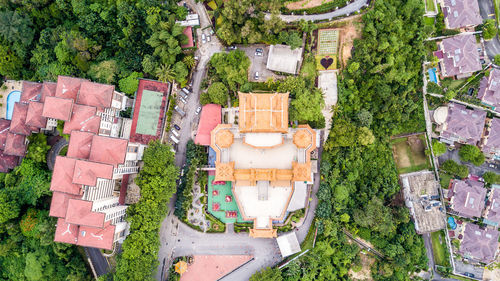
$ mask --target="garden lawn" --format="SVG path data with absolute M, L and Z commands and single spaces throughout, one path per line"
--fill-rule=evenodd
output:
M 433 17 L 424 17 L 424 24 L 430 26 L 434 26 L 435 20 L 435 18 Z
M 401 174 L 413 172 L 432 168 L 431 167 L 428 158 L 425 154 L 426 143 L 425 142 L 425 137 L 423 134 L 417 136 L 407 137 L 395 139 L 391 141 L 393 152 L 393 156 L 395 160 L 398 171 Z
M 431 233 L 431 236 L 433 252 L 434 259 L 436 264 L 439 265 L 446 267 L 449 266 L 448 253 L 448 251 L 443 231 L 441 231 L 443 230 Z
M 426 10 L 429 12 L 435 12 L 435 8 L 433 0 L 425 0 L 426 2 Z
M 441 187 L 444 189 L 448 189 L 451 179 L 453 179 L 453 176 L 446 173 L 444 173 L 440 172 L 439 174 Z

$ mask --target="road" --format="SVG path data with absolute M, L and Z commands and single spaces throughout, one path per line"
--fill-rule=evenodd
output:
M 493 2 L 492 0 L 481 0 L 483 1 L 478 1 L 481 16 L 483 20 L 490 19 L 494 19 L 495 17 Z M 500 41 L 498 35 L 491 40 L 487 41 L 484 42 L 486 53 L 488 57 L 492 62 L 494 61 L 494 57 L 496 54 L 500 54 Z
M 445 161 L 451 159 L 462 165 L 466 165 L 469 169 L 470 174 L 481 176 L 487 171 L 494 172 L 498 174 L 500 173 L 500 167 L 499 169 L 497 165 L 496 167 L 498 168 L 491 168 L 487 162 L 484 163 L 480 166 L 476 166 L 468 162 L 462 162 L 458 154 L 459 149 L 455 149 L 451 151 L 447 150 L 445 154 L 439 156 L 439 163 L 441 164 Z
M 89 258 L 91 259 L 92 263 L 92 264 L 97 275 L 98 276 L 104 275 L 110 271 L 110 267 L 107 260 L 106 259 L 102 254 L 100 250 L 100 249 L 89 247 L 84 247 L 84 250 Z
M 355 0 L 355 1 L 337 10 L 327 13 L 322 14 L 302 15 L 278 15 L 282 20 L 289 23 L 290 22 L 298 21 L 302 19 L 307 21 L 311 21 L 330 20 L 334 18 L 346 15 L 350 15 L 359 10 L 369 5 L 370 0 Z M 268 19 L 272 16 L 266 12 L 265 18 Z

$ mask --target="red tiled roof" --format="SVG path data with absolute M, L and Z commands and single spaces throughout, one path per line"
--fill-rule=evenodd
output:
M 70 199 L 68 203 L 68 208 L 65 219 L 66 223 L 69 223 L 81 225 L 93 227 L 104 227 L 104 223 L 105 215 L 104 213 L 92 212 L 92 202 L 83 200 L 74 199 Z
M 97 135 L 93 137 L 90 155 L 89 160 L 97 162 L 102 163 L 110 164 L 116 167 L 120 164 L 124 163 L 127 150 L 128 140 L 109 137 L 99 136 Z
M 44 82 L 42 86 L 41 93 L 40 102 L 44 102 L 46 97 L 51 96 L 55 96 L 56 89 L 57 85 L 57 83 L 51 82 Z
M 139 79 L 138 89 L 136 93 L 135 101 L 133 111 L 132 123 L 130 137 L 130 141 L 148 145 L 152 140 L 156 140 L 160 138 L 162 133 L 162 127 L 164 123 L 167 101 L 166 103 L 166 98 L 169 92 L 170 84 L 160 82 L 151 80 Z M 144 90 L 149 90 L 163 93 L 164 95 L 161 108 L 160 113 L 158 117 L 159 119 L 157 133 L 155 136 L 139 134 L 136 133 L 137 124 L 138 120 L 141 103 L 142 95 Z
M 73 107 L 70 121 L 65 123 L 63 131 L 64 134 L 70 134 L 72 130 L 90 132 L 94 133 L 98 133 L 100 125 L 100 117 L 96 115 L 96 107 L 76 104 Z
M 52 118 L 65 121 L 69 121 L 71 115 L 73 104 L 73 100 L 69 99 L 54 97 L 47 96 L 45 99 L 42 116 L 49 118 Z
M 211 142 L 211 132 L 217 125 L 221 123 L 221 106 L 217 104 L 208 104 L 203 107 L 201 113 L 197 134 L 195 139 L 195 143 L 200 145 L 209 146 Z
M 111 179 L 113 176 L 113 166 L 105 164 L 98 163 L 82 160 L 77 160 L 75 164 L 74 172 L 73 177 L 73 183 L 91 186 L 95 186 L 97 182 L 97 178 Z
M 90 154 L 92 139 L 94 135 L 93 133 L 77 131 L 72 131 L 70 137 L 68 149 L 67 154 L 68 157 L 83 159 L 88 159 Z
M 63 76 L 58 76 L 57 86 L 56 89 L 55 96 L 61 98 L 67 98 L 72 99 L 74 102 L 76 99 L 82 83 L 82 82 L 87 81 L 89 81 L 85 79 Z
M 73 178 L 75 167 L 76 159 L 69 158 L 67 157 L 57 156 L 56 159 L 53 172 L 50 189 L 52 191 L 57 191 L 77 195 L 81 194 L 81 186 L 73 183 Z
M 180 46 L 182 47 L 180 48 L 189 48 L 194 47 L 193 33 L 192 28 L 191 26 L 184 27 L 183 34 L 187 36 L 188 39 L 188 43 Z
M 234 270 L 246 263 L 252 259 L 252 255 L 195 255 L 193 258 L 193 262 L 189 265 L 186 272 L 181 276 L 180 281 L 195 281 L 200 280 L 200 276 L 203 276 L 203 280 L 219 280 Z
M 0 152 L 0 172 L 5 173 L 11 170 L 18 165 L 19 159 L 20 158 L 16 156 L 6 155 L 1 151 Z
M 97 107 L 101 112 L 105 108 L 109 108 L 111 105 L 115 87 L 112 85 L 101 84 L 92 82 L 84 81 L 81 85 L 80 91 L 77 98 L 77 103 Z
M 73 195 L 65 193 L 59 192 L 53 192 L 52 198 L 49 215 L 53 217 L 57 217 L 64 218 L 66 215 L 69 199 L 77 199 L 82 196 L 77 195 Z
M 22 91 L 20 99 L 20 102 L 28 103 L 30 101 L 37 101 L 40 99 L 40 95 L 42 87 L 42 84 L 40 83 L 27 81 L 23 81 L 22 84 Z
M 111 250 L 113 246 L 114 235 L 116 227 L 108 222 L 105 223 L 105 228 L 99 228 L 83 226 L 80 226 L 78 233 L 78 240 L 77 245 L 97 248 Z
M 10 130 L 9 132 L 17 134 L 26 135 L 30 135 L 31 131 L 30 127 L 26 125 L 26 118 L 28 110 L 28 104 L 20 103 L 15 103 L 14 106 L 11 123 Z
M 28 106 L 28 109 L 26 117 L 26 125 L 33 127 L 40 128 L 45 128 L 47 123 L 47 119 L 46 118 L 42 116 L 43 108 L 43 103 L 35 102 L 30 102 Z
M 8 155 L 19 156 L 24 156 L 26 151 L 25 136 L 22 135 L 9 133 L 6 138 L 4 150 L 4 154 Z
M 5 146 L 5 142 L 8 134 L 9 132 L 11 121 L 9 120 L 4 119 L 0 119 L 0 150 L 3 150 Z
M 57 225 L 55 233 L 54 241 L 57 242 L 76 244 L 78 235 L 78 226 L 74 224 L 70 224 L 65 222 L 64 218 L 59 218 L 57 222 Z

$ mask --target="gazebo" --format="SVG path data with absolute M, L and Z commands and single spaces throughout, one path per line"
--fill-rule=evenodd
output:
M 220 208 L 220 204 L 218 203 L 213 203 L 212 206 L 212 210 L 214 211 L 218 211 Z
M 232 196 L 228 195 L 225 196 L 225 201 L 228 202 L 232 202 Z
M 180 262 L 179 260 L 179 262 L 175 264 L 175 272 L 179 273 L 182 277 L 182 273 L 183 275 L 187 270 L 187 264 L 186 262 L 181 260 Z

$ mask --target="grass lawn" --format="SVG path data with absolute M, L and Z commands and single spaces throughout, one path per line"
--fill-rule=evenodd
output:
M 317 55 L 315 56 L 316 62 L 316 66 L 317 70 L 331 70 L 337 69 L 337 56 L 335 55 Z M 321 60 L 324 58 L 328 61 L 326 62 L 331 62 L 331 64 L 325 69 L 325 67 L 321 64 Z
M 453 177 L 453 176 L 446 173 L 444 173 L 440 172 L 439 174 L 441 187 L 445 189 L 448 189 L 449 185 L 450 182 Z
M 435 18 L 433 17 L 424 17 L 424 24 L 430 26 L 434 26 L 435 20 Z
M 458 90 L 465 82 L 466 84 L 466 80 L 452 80 L 448 88 L 450 90 Z
M 316 77 L 317 73 L 317 69 L 316 62 L 315 58 L 312 56 L 311 57 L 307 57 L 304 61 L 303 66 L 302 64 L 301 75 L 302 75 L 306 77 L 310 77 L 311 78 Z
M 430 169 L 431 167 L 428 158 L 425 154 L 426 144 L 425 140 L 425 136 L 423 134 L 416 137 L 407 137 L 395 139 L 391 141 L 393 151 L 393 155 L 395 160 L 398 171 L 400 174 L 413 172 L 421 170 Z
M 437 265 L 445 266 L 445 267 L 449 266 L 448 251 L 443 231 L 441 231 L 443 230 L 431 233 L 432 245 L 434 258 Z
M 435 8 L 433 0 L 425 0 L 426 2 L 426 8 L 428 12 L 435 12 Z

